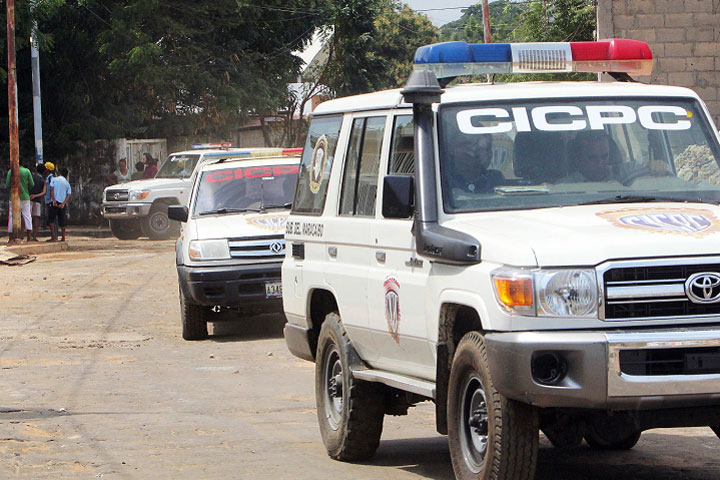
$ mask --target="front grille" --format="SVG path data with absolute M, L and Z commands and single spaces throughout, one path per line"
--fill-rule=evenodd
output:
M 239 238 L 233 238 L 228 240 L 231 257 L 253 260 L 274 260 L 281 261 L 285 254 L 285 241 L 282 235 L 274 235 L 270 236 L 253 237 Z
M 105 197 L 106 201 L 127 201 L 129 197 L 129 190 L 108 190 Z
M 720 273 L 720 263 L 711 263 L 707 264 L 661 265 L 640 266 L 613 268 L 604 273 L 605 311 L 605 320 L 703 316 L 720 314 L 720 303 L 699 304 L 691 302 L 685 291 L 685 283 L 690 275 L 707 272 Z
M 621 372 L 628 375 L 645 376 L 690 375 L 720 374 L 720 347 L 703 347 L 701 348 L 681 348 L 659 349 L 629 350 L 620 350 L 619 355 Z

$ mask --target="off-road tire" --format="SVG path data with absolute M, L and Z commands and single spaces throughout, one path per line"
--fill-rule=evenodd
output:
M 117 238 L 121 240 L 133 240 L 138 238 L 142 235 L 142 230 L 137 220 L 110 219 L 109 223 L 112 234 Z
M 536 410 L 531 406 L 505 398 L 495 390 L 490 374 L 484 337 L 478 332 L 469 332 L 459 342 L 454 356 L 449 380 L 448 401 L 448 431 L 450 454 L 456 480 L 533 480 L 536 465 L 538 448 L 538 416 Z M 482 428 L 484 418 L 488 429 Z M 483 437 L 485 449 L 483 454 Z
M 151 239 L 158 240 L 176 237 L 179 233 L 179 223 L 175 221 L 171 221 L 168 216 L 168 205 L 163 203 L 155 203 L 151 208 L 148 216 L 142 219 L 142 230 L 144 234 Z
M 179 290 L 180 305 L 182 328 L 182 338 L 189 341 L 202 340 L 208 338 L 208 331 L 207 324 L 209 316 L 212 312 L 209 307 L 197 305 L 188 302 L 181 288 Z
M 636 430 L 625 432 L 620 432 L 610 435 L 609 432 L 600 432 L 592 425 L 588 425 L 587 430 L 584 435 L 585 440 L 591 448 L 599 450 L 628 450 L 633 448 L 639 440 L 642 432 Z
M 377 450 L 382 431 L 385 407 L 384 390 L 381 384 L 362 381 L 353 378 L 350 369 L 351 359 L 356 356 L 353 348 L 342 325 L 339 313 L 329 313 L 326 317 L 319 334 L 316 359 L 315 387 L 317 412 L 321 435 L 329 456 L 334 459 L 344 461 L 358 461 L 370 459 Z M 339 395 L 332 395 L 331 390 L 334 384 L 336 393 L 340 389 Z M 341 384 L 338 388 L 338 378 Z

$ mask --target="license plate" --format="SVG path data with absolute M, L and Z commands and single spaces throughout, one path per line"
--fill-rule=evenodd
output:
M 273 283 L 265 283 L 266 294 L 266 298 L 282 298 L 282 286 L 281 282 L 275 282 Z

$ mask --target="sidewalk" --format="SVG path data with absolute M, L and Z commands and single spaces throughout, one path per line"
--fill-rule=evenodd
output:
M 7 245 L 8 237 L 7 228 L 3 227 L 0 230 L 0 252 L 9 252 L 18 255 L 34 255 L 51 253 L 55 253 L 68 250 L 68 242 L 45 242 L 50 236 L 49 230 L 40 230 L 38 236 L 40 242 L 28 242 L 17 245 Z M 82 237 L 89 238 L 107 238 L 112 237 L 112 233 L 108 227 L 85 226 L 67 226 L 66 235 L 71 243 L 74 238 Z

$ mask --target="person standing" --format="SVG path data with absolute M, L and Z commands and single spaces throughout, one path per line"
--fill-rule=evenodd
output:
M 144 175 L 145 164 L 141 161 L 139 161 L 135 164 L 135 168 L 136 170 L 131 176 L 131 180 L 133 181 L 137 180 L 141 180 L 145 178 Z
M 118 184 L 125 183 L 130 181 L 132 175 L 127 166 L 127 161 L 124 157 L 118 161 L 118 168 L 107 176 L 108 181 L 109 181 L 113 184 Z
M 154 159 L 148 152 L 143 153 L 145 165 L 144 176 L 146 179 L 155 177 L 158 171 L 157 163 L 157 159 Z
M 31 208 L 32 222 L 32 241 L 38 242 L 37 236 L 42 215 L 42 211 L 43 199 L 45 195 L 45 191 L 46 187 L 43 174 L 45 172 L 45 168 L 44 164 L 40 163 L 36 165 L 36 171 L 32 174 L 34 185 L 30 191 Z
M 43 174 L 45 178 L 44 199 L 46 210 L 46 223 L 51 232 L 51 237 L 48 241 L 57 241 L 56 226 L 51 220 L 50 213 L 50 208 L 52 205 L 52 200 L 50 187 L 52 182 L 54 179 L 54 174 L 53 174 L 55 167 L 52 162 L 48 162 L 44 163 L 45 171 Z
M 57 230 L 61 229 L 61 241 L 66 242 L 67 206 L 71 196 L 71 187 L 67 179 L 68 173 L 68 168 L 60 168 L 58 177 L 57 175 L 50 184 L 50 188 L 52 201 L 50 216 L 56 225 L 55 237 L 53 241 L 57 241 Z
M 30 170 L 19 164 L 19 176 L 20 198 L 21 213 L 27 234 L 27 241 L 31 241 L 32 225 L 31 211 L 30 190 L 34 185 L 32 174 Z M 12 205 L 12 201 L 10 201 L 9 206 L 8 225 L 9 243 L 21 242 L 22 237 L 22 232 L 13 232 Z M 12 169 L 7 173 L 6 187 L 9 193 L 11 187 L 12 173 Z

